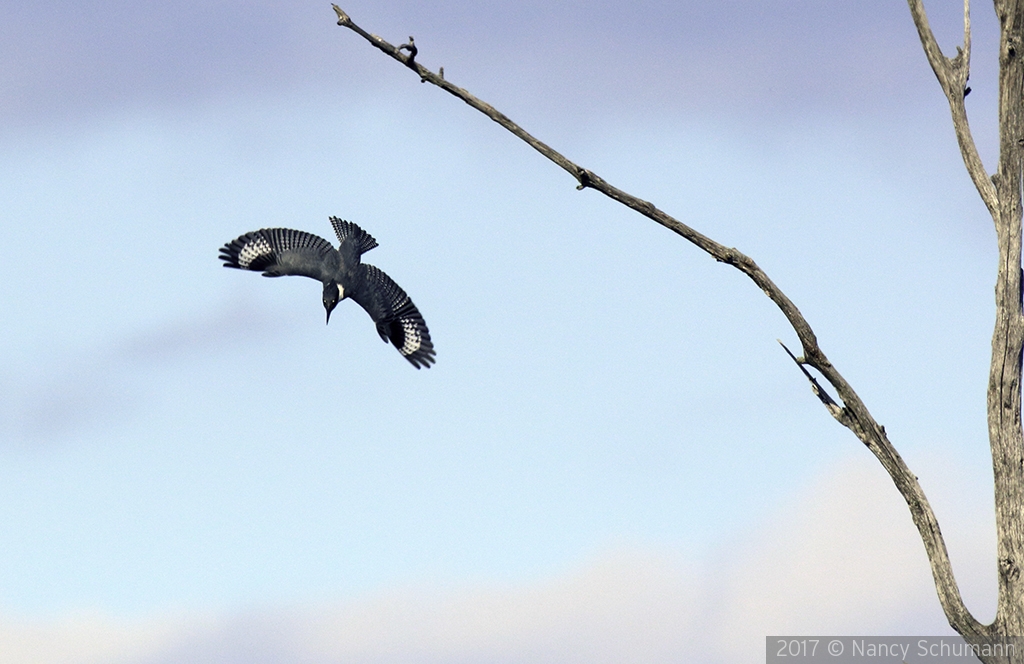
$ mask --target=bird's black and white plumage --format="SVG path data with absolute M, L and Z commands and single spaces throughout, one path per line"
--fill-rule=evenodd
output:
M 336 250 L 329 241 L 312 234 L 292 229 L 270 228 L 247 233 L 224 245 L 219 256 L 225 267 L 257 271 L 268 277 L 300 274 L 323 282 L 323 303 L 329 321 L 331 313 L 341 299 L 351 298 L 364 308 L 373 320 L 382 339 L 391 342 L 407 360 L 417 368 L 428 367 L 435 362 L 435 353 L 428 329 L 421 314 L 403 289 L 378 268 L 361 262 L 361 255 L 377 246 L 376 240 L 354 223 L 331 217 L 330 221 L 338 237 L 339 246 Z

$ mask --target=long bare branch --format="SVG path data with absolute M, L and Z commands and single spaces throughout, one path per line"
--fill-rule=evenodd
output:
M 928 61 L 940 84 L 949 104 L 955 133 L 966 169 L 989 212 L 994 215 L 998 206 L 995 188 L 982 163 L 970 129 L 964 99 L 969 92 L 967 85 L 969 77 L 971 46 L 971 33 L 969 0 L 964 0 L 964 43 L 962 48 L 958 47 L 956 57 L 951 59 L 944 56 L 930 27 L 922 0 L 908 0 L 912 16 Z
M 332 5 L 338 17 L 338 25 L 351 29 L 377 48 L 416 73 L 422 82 L 428 82 L 455 96 L 486 115 L 573 176 L 578 183 L 577 189 L 594 189 L 632 209 L 681 236 L 720 262 L 733 266 L 749 277 L 777 306 L 797 334 L 803 353 L 801 357 L 790 355 L 809 379 L 816 394 L 835 419 L 854 433 L 877 457 L 906 501 L 924 544 L 930 562 L 940 601 L 949 620 L 964 634 L 984 635 L 987 629 L 974 619 L 964 605 L 952 572 L 947 550 L 937 520 L 916 477 L 909 469 L 887 437 L 884 428 L 878 424 L 850 385 L 834 367 L 819 346 L 813 330 L 795 305 L 752 259 L 736 249 L 724 246 L 662 211 L 650 203 L 618 189 L 591 171 L 581 167 L 530 134 L 497 109 L 424 67 L 415 59 L 418 52 L 412 37 L 408 43 L 397 47 L 361 28 L 337 5 Z M 816 369 L 836 391 L 842 406 L 828 396 L 804 367 Z

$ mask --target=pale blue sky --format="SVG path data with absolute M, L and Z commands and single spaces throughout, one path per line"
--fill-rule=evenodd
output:
M 740 661 L 763 645 L 764 630 L 814 631 L 824 610 L 838 632 L 944 628 L 906 510 L 862 445 L 829 418 L 775 340 L 795 341 L 783 318 L 750 282 L 652 223 L 591 191 L 577 192 L 571 178 L 456 99 L 426 85 L 334 22 L 329 3 L 268 2 L 243 7 L 207 2 L 101 2 L 74 12 L 8 2 L 0 49 L 0 212 L 4 258 L 0 268 L 0 645 L 8 643 L 11 661 L 210 661 L 226 653 L 243 661 L 251 638 L 190 622 L 210 617 L 230 626 L 255 611 L 285 633 L 276 611 L 351 610 L 416 588 L 443 595 L 496 587 L 527 596 L 612 561 L 657 560 L 705 590 L 664 605 L 739 620 L 724 588 L 773 544 L 772 524 L 803 522 L 833 484 L 856 511 L 862 475 L 876 481 L 885 518 L 853 511 L 886 549 L 886 532 L 902 532 L 908 563 L 889 572 L 926 592 L 883 600 L 863 585 L 807 598 L 782 583 L 769 610 L 815 606 L 810 618 L 750 629 L 736 651 L 695 640 L 667 644 L 645 635 L 671 660 Z M 902 4 L 736 1 L 711 3 L 452 3 L 437 9 L 401 2 L 342 5 L 358 24 L 397 43 L 415 34 L 422 63 L 494 104 L 568 157 L 758 261 L 803 310 L 825 349 L 883 423 L 932 498 L 979 617 L 992 614 L 989 477 L 984 412 L 995 256 L 989 221 L 963 170 L 941 96 Z M 366 257 L 409 291 L 431 327 L 438 365 L 418 372 L 380 340 L 359 306 L 344 301 L 325 328 L 318 285 L 303 278 L 272 280 L 219 267 L 218 246 L 248 230 L 284 225 L 330 237 L 331 214 L 360 223 L 381 245 Z M 65 627 L 80 616 L 99 616 L 137 647 L 73 651 L 74 659 L 44 659 L 30 634 L 80 644 Z M 989 11 L 975 11 L 977 64 L 970 101 L 983 154 L 992 157 Z M 859 559 L 842 560 L 843 541 L 792 527 L 830 552 L 823 578 L 870 578 Z M 523 629 L 503 655 L 510 661 L 570 661 Z M 420 661 L 497 661 L 445 642 Z M 666 633 L 699 634 L 700 620 L 666 609 Z M 959 10 L 931 18 L 948 50 L 958 35 Z M 391 661 L 395 648 L 351 650 L 344 661 Z M 296 645 L 260 651 L 263 662 L 300 661 Z M 138 621 L 193 625 L 152 640 Z M 634 614 L 609 592 L 611 621 L 624 626 Z M 418 595 L 400 606 L 434 606 Z M 395 626 L 396 641 L 421 643 Z M 323 648 L 308 661 L 333 661 Z

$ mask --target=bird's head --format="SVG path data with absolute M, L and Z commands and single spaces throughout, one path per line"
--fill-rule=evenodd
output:
M 329 324 L 330 315 L 340 300 L 345 297 L 343 288 L 334 281 L 324 283 L 323 292 L 323 305 L 326 311 L 326 315 L 327 323 Z

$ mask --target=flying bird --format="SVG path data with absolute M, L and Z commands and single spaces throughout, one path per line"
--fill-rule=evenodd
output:
M 282 228 L 269 228 L 246 233 L 221 247 L 219 257 L 226 267 L 262 272 L 265 277 L 300 275 L 321 281 L 323 285 L 323 305 L 326 311 L 328 324 L 332 312 L 339 302 L 347 297 L 355 300 L 371 317 L 381 338 L 386 342 L 390 341 L 413 366 L 429 368 L 435 361 L 435 353 L 428 329 L 420 312 L 402 288 L 379 268 L 361 262 L 361 255 L 379 245 L 375 239 L 354 223 L 331 216 L 330 221 L 339 240 L 339 246 L 336 250 L 329 241 L 307 232 Z

